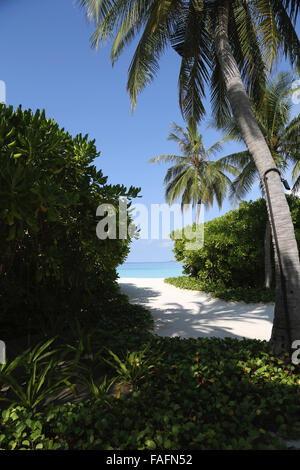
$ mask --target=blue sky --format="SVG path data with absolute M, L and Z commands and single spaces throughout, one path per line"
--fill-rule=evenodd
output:
M 140 202 L 148 206 L 164 202 L 163 180 L 166 169 L 165 165 L 149 165 L 149 159 L 161 153 L 178 153 L 177 145 L 167 140 L 171 121 L 183 126 L 185 125 L 179 110 L 177 80 L 179 68 L 179 58 L 171 49 L 162 57 L 160 70 L 156 79 L 139 97 L 135 111 L 132 116 L 129 96 L 126 90 L 127 71 L 134 47 L 127 49 L 113 69 L 109 60 L 110 49 L 109 45 L 99 49 L 97 53 L 90 48 L 89 38 L 93 30 L 73 0 L 0 0 L 0 48 L 1 66 L 0 79 L 5 81 L 7 89 L 7 103 L 17 107 L 20 103 L 24 108 L 45 109 L 47 116 L 52 118 L 72 134 L 88 133 L 91 139 L 96 139 L 96 145 L 101 154 L 96 164 L 109 178 L 109 182 L 142 187 Z M 128 261 L 166 261 L 173 259 L 172 244 L 165 240 L 152 241 L 140 240 L 133 243 Z M 207 148 L 223 136 L 213 130 L 207 130 L 205 121 L 200 127 L 204 143 Z M 232 208 L 226 200 L 221 211 L 215 206 L 205 214 L 205 221 L 223 214 Z M 245 148 L 234 144 L 225 146 L 223 154 Z M 247 199 L 255 199 L 260 195 L 255 188 Z M 283 63 L 278 69 L 289 70 L 289 66 Z

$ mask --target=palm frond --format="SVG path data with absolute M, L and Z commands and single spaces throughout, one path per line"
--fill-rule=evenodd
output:
M 300 0 L 284 0 L 282 1 L 284 8 L 288 11 L 292 21 L 295 23 L 297 19 L 298 15 L 298 12 L 300 8 Z
M 153 0 L 149 8 L 147 15 L 147 21 L 130 65 L 128 73 L 127 89 L 130 95 L 132 107 L 132 111 L 136 105 L 137 95 L 144 89 L 146 85 L 150 83 L 159 70 L 159 59 L 170 41 L 181 6 L 182 1 L 171 2 L 168 0 Z
M 136 1 L 131 7 L 127 14 L 120 25 L 119 29 L 115 36 L 111 51 L 111 60 L 113 66 L 127 45 L 128 46 L 135 37 L 139 33 L 142 26 L 146 20 L 149 8 L 149 2 L 141 1 Z
M 229 20 L 229 39 L 233 53 L 239 68 L 243 82 L 249 95 L 255 103 L 260 104 L 263 102 L 265 90 L 265 83 L 267 68 L 262 52 L 262 48 L 249 4 L 249 2 L 243 1 L 236 1 L 231 3 L 231 12 Z
M 211 66 L 212 56 L 211 48 L 212 38 L 206 26 L 207 18 L 206 8 L 200 9 L 199 2 L 195 9 L 196 2 L 189 2 L 188 4 L 184 3 L 181 10 L 174 33 L 171 39 L 171 44 L 174 49 L 181 57 L 181 65 L 179 75 L 179 102 L 180 108 L 185 119 L 194 118 L 197 122 L 204 116 L 205 112 L 203 101 L 205 94 L 205 85 L 209 80 L 209 70 Z
M 94 22 L 96 25 L 106 16 L 112 5 L 112 1 L 110 0 L 77 0 L 78 5 L 79 4 L 80 8 L 84 9 L 85 11 L 86 16 L 89 22 Z
M 216 142 L 212 145 L 206 150 L 202 153 L 201 157 L 204 159 L 208 159 L 218 154 L 222 150 L 225 143 L 230 139 L 229 136 L 225 136 L 225 137 Z
M 298 115 L 294 117 L 290 123 L 286 126 L 283 132 L 283 136 L 284 140 L 291 142 L 294 146 L 300 146 L 300 137 L 299 139 L 300 133 L 300 114 L 298 114 Z
M 230 164 L 229 162 L 223 161 L 220 159 L 217 160 L 211 163 L 215 169 L 213 170 L 223 174 L 225 172 L 230 174 L 234 176 L 238 176 L 240 170 L 234 165 Z M 224 176 L 225 180 L 226 179 L 229 177 L 225 176 L 227 177 Z
M 165 194 L 166 199 L 169 204 L 173 204 L 180 196 L 184 195 L 184 193 L 191 185 L 191 180 L 193 177 L 194 168 L 190 167 L 188 169 L 184 168 L 182 172 L 178 172 L 178 174 L 168 183 L 166 187 Z
M 283 131 L 281 137 L 281 151 L 285 158 L 289 160 L 294 163 L 297 163 L 300 158 L 300 114 L 293 119 Z
M 231 183 L 229 198 L 234 202 L 244 199 L 246 195 L 251 189 L 255 181 L 258 177 L 258 171 L 252 158 L 247 165 L 246 164 L 239 174 L 237 178 Z
M 273 6 L 273 0 L 254 0 L 252 3 L 252 7 L 255 15 L 256 23 L 257 35 L 259 38 L 264 61 L 269 71 L 271 72 L 274 62 L 278 62 L 279 52 L 282 46 L 282 38 L 277 27 Z
M 300 42 L 292 20 L 293 15 L 290 13 L 294 10 L 298 11 L 299 5 L 294 2 L 290 3 L 291 10 L 288 14 L 288 10 L 284 2 L 277 0 L 272 0 L 272 6 L 274 13 L 275 20 L 277 25 L 278 31 L 282 40 L 282 47 L 284 54 L 285 58 L 289 59 L 292 66 L 293 65 L 300 66 Z
M 159 155 L 149 160 L 149 163 L 175 163 L 177 164 L 186 163 L 186 157 L 184 156 L 168 154 L 161 154 L 163 155 Z
M 237 152 L 220 158 L 218 161 L 225 164 L 229 164 L 234 166 L 235 168 L 240 169 L 249 164 L 252 159 L 252 158 L 250 154 L 247 149 L 246 151 Z
M 168 169 L 164 178 L 164 184 L 167 185 L 179 175 L 182 175 L 188 171 L 191 167 L 185 164 L 178 164 L 169 168 Z
M 120 27 L 123 31 L 124 35 L 126 35 L 124 28 L 124 24 L 127 24 L 127 28 L 131 31 L 138 31 L 143 24 L 145 11 L 147 11 L 147 4 L 145 0 L 132 0 L 128 1 L 120 0 L 113 0 L 107 2 L 106 11 L 104 14 L 100 11 L 99 15 L 99 7 L 97 14 L 94 14 L 94 19 L 96 27 L 91 39 L 91 46 L 97 50 L 100 44 L 105 44 L 110 39 L 111 39 Z M 137 18 L 132 13 L 132 9 L 135 10 L 138 5 L 141 17 Z M 96 4 L 97 0 L 90 0 L 90 4 L 95 2 Z M 99 3 L 103 0 L 98 0 Z
M 265 106 L 266 113 L 265 118 L 265 123 L 268 130 L 268 135 L 271 137 L 275 135 L 288 123 L 290 116 L 291 103 L 289 97 L 291 93 L 291 88 L 292 76 L 288 73 L 281 73 L 277 76 L 269 81 L 266 92 L 267 96 Z M 262 110 L 257 108 L 256 109 L 256 115 L 261 114 Z
M 298 176 L 298 179 L 297 177 L 292 188 L 292 191 L 294 194 L 299 192 L 300 186 L 300 176 Z
M 178 145 L 182 153 L 185 155 L 189 153 L 190 145 L 191 138 L 188 130 L 186 131 L 180 126 L 173 122 L 172 121 L 171 126 L 172 131 L 170 132 L 168 136 L 168 140 L 173 141 L 175 141 Z
M 212 115 L 216 124 L 217 128 L 221 129 L 230 119 L 232 115 L 231 108 L 228 97 L 226 88 L 223 77 L 223 73 L 219 64 L 219 62 L 216 53 L 214 59 L 214 64 L 211 77 L 211 82 L 210 86 L 211 92 L 211 105 Z

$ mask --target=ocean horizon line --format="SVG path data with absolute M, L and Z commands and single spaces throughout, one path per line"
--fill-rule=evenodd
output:
M 126 264 L 135 264 L 139 263 L 146 264 L 148 263 L 149 264 L 168 263 L 179 263 L 178 261 L 174 260 L 167 260 L 165 261 L 124 261 L 123 265 Z
M 117 271 L 120 277 L 135 278 L 159 278 L 174 277 L 182 275 L 183 265 L 175 260 L 170 260 L 168 261 L 131 261 L 125 262 L 121 265 L 118 266 Z

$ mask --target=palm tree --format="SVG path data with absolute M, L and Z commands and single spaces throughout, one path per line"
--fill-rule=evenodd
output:
M 227 162 L 215 161 L 209 161 L 209 158 L 221 150 L 224 139 L 215 143 L 206 151 L 202 141 L 202 135 L 198 133 L 197 122 L 191 118 L 188 122 L 186 130 L 174 123 L 171 124 L 172 130 L 169 134 L 168 139 L 174 141 L 178 144 L 183 155 L 160 155 L 151 159 L 150 163 L 158 162 L 173 163 L 174 165 L 169 168 L 164 179 L 166 187 L 165 195 L 167 202 L 171 205 L 181 197 L 181 207 L 183 211 L 185 205 L 191 205 L 197 208 L 195 222 L 199 224 L 200 206 L 201 202 L 207 207 L 212 206 L 215 198 L 220 209 L 226 193 L 231 181 L 225 173 L 227 171 L 234 175 L 238 173 L 235 167 Z
M 277 168 L 283 173 L 288 166 L 288 162 L 292 162 L 294 166 L 293 174 L 296 174 L 299 164 L 299 146 L 300 114 L 290 121 L 290 115 L 292 104 L 290 98 L 292 91 L 290 85 L 294 77 L 289 73 L 281 73 L 274 79 L 270 79 L 267 85 L 266 94 L 264 102 L 259 106 L 254 102 L 252 103 L 256 119 L 263 135 L 268 145 Z M 232 164 L 240 170 L 239 174 L 232 184 L 230 190 L 230 197 L 234 200 L 239 200 L 243 199 L 252 187 L 254 182 L 259 179 L 259 175 L 253 159 L 248 150 L 236 153 L 222 157 L 221 162 Z M 271 249 L 271 226 L 267 220 L 265 235 L 265 287 L 269 288 L 272 280 Z M 238 141 L 243 140 L 238 126 L 234 117 L 231 117 L 222 127 L 228 138 Z M 265 196 L 263 183 L 260 180 L 260 187 L 264 197 Z M 297 180 L 294 187 L 297 188 Z
M 129 70 L 127 87 L 134 107 L 137 96 L 152 80 L 159 68 L 159 58 L 169 44 L 182 56 L 179 77 L 179 103 L 185 118 L 193 117 L 198 121 L 205 113 L 203 101 L 206 84 L 210 83 L 213 111 L 220 124 L 232 111 L 248 150 L 252 156 L 265 189 L 268 213 L 273 235 L 276 266 L 276 297 L 275 314 L 270 345 L 274 352 L 290 351 L 292 342 L 300 337 L 300 266 L 298 249 L 289 208 L 281 182 L 281 177 L 253 112 L 248 94 L 252 90 L 256 103 L 263 99 L 266 73 L 271 70 L 281 51 L 289 58 L 292 66 L 300 67 L 300 44 L 295 28 L 300 0 L 108 0 L 78 0 L 85 9 L 88 19 L 95 22 L 95 31 L 92 38 L 92 46 L 96 47 L 110 38 L 114 38 L 111 53 L 111 59 L 113 64 L 127 45 L 138 36 L 139 40 Z

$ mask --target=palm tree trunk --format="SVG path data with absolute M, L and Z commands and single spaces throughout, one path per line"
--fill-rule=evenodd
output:
M 284 351 L 288 353 L 291 349 L 291 342 L 300 338 L 300 272 L 299 255 L 289 208 L 282 186 L 281 179 L 267 144 L 261 132 L 253 113 L 249 99 L 241 78 L 237 64 L 233 56 L 228 37 L 228 27 L 229 1 L 224 0 L 218 8 L 218 15 L 215 36 L 215 43 L 218 60 L 222 70 L 232 111 L 240 129 L 243 138 L 249 151 L 253 158 L 259 173 L 261 181 L 265 182 L 265 189 L 269 219 L 272 230 L 276 268 L 276 303 L 274 313 L 274 321 L 270 343 L 271 349 L 276 353 Z
M 267 218 L 266 225 L 264 241 L 264 257 L 265 263 L 264 261 L 265 271 L 265 288 L 268 288 L 267 289 L 271 287 L 272 279 L 272 267 L 271 246 L 271 228 L 269 220 Z

